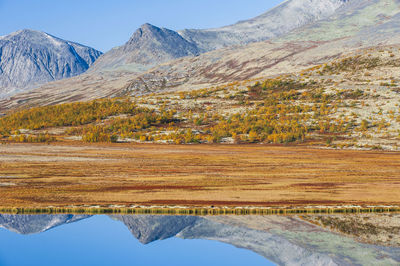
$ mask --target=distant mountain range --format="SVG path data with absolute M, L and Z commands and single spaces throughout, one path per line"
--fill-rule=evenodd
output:
M 101 52 L 89 47 L 74 42 L 66 41 L 43 32 L 25 29 L 0 37 L 0 97 L 12 94 L 16 92 L 26 90 L 47 82 L 75 76 L 85 72 L 101 54 Z
M 140 72 L 153 66 L 175 59 L 187 56 L 194 56 L 214 50 L 235 45 L 244 45 L 253 42 L 262 41 L 285 34 L 297 28 L 327 17 L 333 14 L 337 9 L 346 4 L 347 0 L 326 0 L 322 1 L 308 0 L 291 0 L 285 2 L 273 9 L 255 18 L 239 22 L 233 25 L 219 28 L 201 30 L 193 29 L 187 29 L 177 32 L 167 29 L 154 26 L 149 24 L 145 24 L 139 28 L 125 45 L 113 49 L 101 57 L 96 63 L 91 70 L 97 71 L 106 70 L 123 70 L 135 72 Z
M 362 48 L 400 43 L 400 0 L 288 0 L 256 18 L 239 22 L 233 25 L 215 29 L 174 31 L 145 24 L 135 32 L 127 43 L 104 54 L 91 66 L 87 72 L 76 77 L 48 83 L 28 92 L 15 94 L 6 88 L 0 95 L 9 95 L 8 99 L 0 100 L 0 111 L 22 106 L 43 105 L 126 95 L 139 95 L 168 90 L 195 89 L 224 84 L 232 82 L 291 73 L 324 63 Z
M 113 49 L 105 54 L 90 68 L 90 72 L 119 71 L 141 73 L 156 65 L 186 56 L 196 56 L 202 53 L 229 46 L 246 44 L 265 40 L 285 34 L 293 30 L 331 15 L 348 1 L 342 0 L 326 0 L 322 1 L 306 0 L 290 0 L 283 3 L 277 7 L 255 18 L 220 28 L 200 30 L 188 29 L 177 32 L 147 24 L 140 27 L 124 45 Z M 25 91 L 45 83 L 75 76 L 81 74 L 87 70 L 101 54 L 99 51 L 79 44 L 63 40 L 42 32 L 27 30 L 22 30 L 0 38 L 0 97 L 9 96 L 21 91 Z

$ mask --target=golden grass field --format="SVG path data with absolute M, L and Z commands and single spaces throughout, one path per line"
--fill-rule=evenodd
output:
M 359 151 L 318 149 L 299 146 L 231 145 L 168 145 L 100 144 L 63 143 L 50 145 L 38 144 L 8 144 L 0 145 L 0 208 L 32 208 L 78 206 L 126 206 L 139 205 L 143 206 L 234 207 L 286 207 L 367 205 L 400 205 L 400 153 L 379 151 Z

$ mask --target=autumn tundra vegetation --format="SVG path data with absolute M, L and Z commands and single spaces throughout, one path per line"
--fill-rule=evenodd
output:
M 386 61 L 374 53 L 348 57 L 315 67 L 296 75 L 284 75 L 269 79 L 239 82 L 204 89 L 163 92 L 134 97 L 125 97 L 61 104 L 10 111 L 6 116 L 0 118 L 0 136 L 3 142 L 47 142 L 77 140 L 85 142 L 122 142 L 186 144 L 215 143 L 228 143 L 243 144 L 247 143 L 286 144 L 314 143 L 335 148 L 383 148 L 370 140 L 380 133 L 380 139 L 384 139 L 383 133 L 388 134 L 391 125 L 390 121 L 399 122 L 399 109 L 385 110 L 381 107 L 371 108 L 371 100 L 378 103 L 384 97 L 377 92 L 376 87 L 367 80 L 372 78 L 370 73 L 377 69 L 397 66 L 395 59 L 390 55 Z M 381 80 L 380 88 L 387 88 L 394 93 L 396 89 L 396 80 L 392 79 L 387 87 Z M 353 75 L 350 84 L 343 84 L 344 75 Z M 369 114 L 361 111 L 368 108 L 372 109 Z M 359 85 L 364 83 L 368 89 Z M 394 130 L 395 136 L 400 134 Z
M 128 98 L 97 100 L 89 102 L 70 103 L 53 106 L 39 107 L 15 112 L 1 119 L 1 133 L 3 137 L 17 142 L 54 141 L 55 137 L 50 137 L 48 133 L 35 136 L 28 134 L 22 134 L 21 130 L 44 130 L 54 127 L 69 127 L 65 134 L 75 136 L 81 136 L 84 142 L 117 142 L 118 140 L 131 139 L 138 141 L 165 141 L 175 143 L 222 143 L 226 138 L 230 138 L 237 143 L 285 143 L 305 141 L 311 133 L 317 131 L 321 133 L 344 133 L 355 125 L 344 119 L 331 119 L 330 115 L 335 113 L 340 95 L 329 95 L 311 83 L 298 83 L 291 80 L 267 80 L 262 83 L 258 82 L 251 86 L 244 92 L 228 97 L 237 102 L 236 106 L 245 106 L 244 111 L 223 115 L 216 112 L 204 110 L 183 110 L 177 106 L 168 106 L 164 103 L 155 105 L 159 108 L 151 108 L 143 107 L 136 101 Z M 179 95 L 181 98 L 188 99 L 200 97 L 211 97 L 215 94 L 215 90 L 201 90 Z

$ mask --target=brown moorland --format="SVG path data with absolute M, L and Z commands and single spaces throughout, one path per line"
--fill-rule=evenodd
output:
M 400 153 L 380 151 L 329 150 L 295 146 L 245 145 L 198 145 L 84 144 L 78 143 L 36 144 L 10 144 L 0 145 L 0 182 L 1 208 L 33 208 L 79 206 L 126 206 L 139 205 L 143 206 L 234 207 L 286 207 L 367 205 L 400 205 Z

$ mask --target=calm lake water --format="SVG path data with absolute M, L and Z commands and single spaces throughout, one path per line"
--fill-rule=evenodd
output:
M 318 218 L 313 217 L 259 216 L 229 216 L 207 217 L 175 216 L 111 216 L 101 215 L 97 216 L 55 215 L 0 215 L 0 266 L 52 265 L 400 265 L 399 231 L 400 215 L 373 216 L 354 216 L 343 220 L 338 216 Z M 317 221 L 322 221 L 320 225 L 315 225 Z

